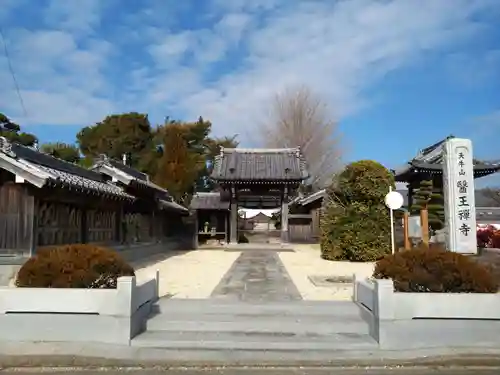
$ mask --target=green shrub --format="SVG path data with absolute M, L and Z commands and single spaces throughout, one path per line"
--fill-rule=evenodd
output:
M 120 254 L 113 250 L 93 245 L 76 244 L 42 248 L 23 265 L 17 275 L 16 282 L 17 287 L 64 288 L 117 288 L 117 278 L 121 276 L 134 276 L 134 269 L 124 261 Z
M 399 292 L 429 292 L 452 293 L 497 293 L 499 285 L 497 280 L 488 268 L 478 263 L 472 258 L 458 253 L 447 251 L 437 245 L 429 248 L 422 247 L 385 256 L 377 262 L 373 275 L 377 279 L 393 279 L 395 290 Z
M 389 192 L 389 187 L 394 185 L 394 180 L 392 175 L 387 169 L 377 162 L 365 160 L 349 164 L 336 179 L 327 192 L 323 205 L 323 212 L 321 220 L 321 248 L 322 258 L 329 260 L 374 261 L 390 252 L 390 228 L 389 211 L 384 203 L 385 195 Z

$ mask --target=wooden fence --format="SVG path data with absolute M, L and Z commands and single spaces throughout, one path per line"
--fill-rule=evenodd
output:
M 316 213 L 311 214 L 293 214 L 289 215 L 289 236 L 290 242 L 315 243 L 319 242 L 320 238 L 319 225 L 319 220 Z
M 9 183 L 0 186 L 0 255 L 29 255 L 33 244 L 34 226 L 34 198 L 27 193 L 26 187 L 18 184 Z

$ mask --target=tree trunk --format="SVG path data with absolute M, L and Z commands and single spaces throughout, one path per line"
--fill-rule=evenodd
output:
M 405 211 L 404 214 L 403 220 L 404 232 L 404 249 L 406 250 L 410 250 L 411 247 L 409 237 L 409 212 Z
M 428 211 L 426 206 L 425 208 L 421 209 L 420 213 L 421 229 L 422 238 L 422 242 L 424 246 L 429 247 L 429 232 L 428 215 Z

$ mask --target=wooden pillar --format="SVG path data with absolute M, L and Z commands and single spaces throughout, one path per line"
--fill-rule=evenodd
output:
M 406 250 L 410 250 L 411 248 L 409 237 L 409 212 L 405 210 L 403 218 L 404 234 L 404 249 Z
M 34 255 L 36 253 L 36 249 L 38 244 L 38 223 L 39 203 L 39 199 L 32 194 L 30 194 L 32 198 L 33 204 L 33 214 L 31 220 L 32 224 L 31 233 L 30 244 L 29 255 L 30 257 Z M 29 193 L 29 189 L 26 189 L 28 192 Z
M 425 208 L 420 211 L 421 231 L 422 238 L 422 242 L 427 248 L 429 245 L 429 231 L 428 214 L 428 210 Z
M 223 215 L 224 221 L 224 241 L 225 243 L 229 243 L 228 232 L 228 216 L 226 212 L 224 211 L 223 211 L 224 213 L 224 217 Z
M 199 211 L 197 210 L 195 210 L 194 214 L 193 235 L 193 248 L 196 249 L 199 247 L 199 225 L 198 221 Z
M 238 241 L 238 236 L 237 232 L 238 228 L 238 202 L 237 200 L 236 193 L 234 185 L 231 188 L 231 197 L 230 210 L 231 208 L 230 217 L 230 243 L 237 243 Z
M 282 195 L 281 220 L 281 238 L 282 242 L 289 242 L 288 219 L 289 210 L 288 205 L 288 187 L 286 186 L 285 185 L 284 190 Z

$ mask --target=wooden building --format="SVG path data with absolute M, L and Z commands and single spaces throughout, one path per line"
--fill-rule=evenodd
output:
M 305 196 L 300 196 L 294 199 L 292 203 L 293 207 L 293 213 L 289 215 L 289 219 L 290 241 L 297 242 L 316 243 L 320 241 L 321 232 L 320 225 L 322 203 L 326 193 L 325 189 L 323 189 Z
M 220 154 L 215 158 L 213 169 L 211 176 L 221 190 L 221 199 L 230 203 L 230 243 L 236 243 L 238 238 L 238 207 L 253 209 L 281 208 L 283 223 L 281 230 L 281 239 L 288 242 L 288 203 L 291 197 L 295 195 L 299 186 L 308 176 L 306 169 L 306 163 L 299 148 L 275 149 L 265 149 L 221 148 Z
M 203 243 L 210 239 L 216 239 L 227 243 L 229 236 L 229 208 L 230 204 L 227 200 L 225 201 L 221 200 L 220 192 L 198 192 L 192 198 L 190 206 L 190 210 L 194 211 L 196 220 L 195 229 L 196 242 L 195 247 L 199 243 Z
M 175 226 L 180 224 L 182 215 L 188 215 L 188 210 L 174 202 L 166 190 L 151 183 L 147 176 L 131 168 L 103 157 L 89 170 L 42 153 L 34 149 L 9 142 L 0 136 L 0 253 L 21 256 L 29 256 L 40 246 L 77 243 L 96 243 L 110 246 L 127 243 L 144 243 L 160 241 L 175 232 Z
M 241 223 L 240 226 L 243 230 L 248 231 L 269 231 L 274 228 L 274 223 L 272 217 L 268 216 L 261 212 L 260 212 L 255 215 L 250 217 L 244 215 L 244 216 L 240 218 Z

